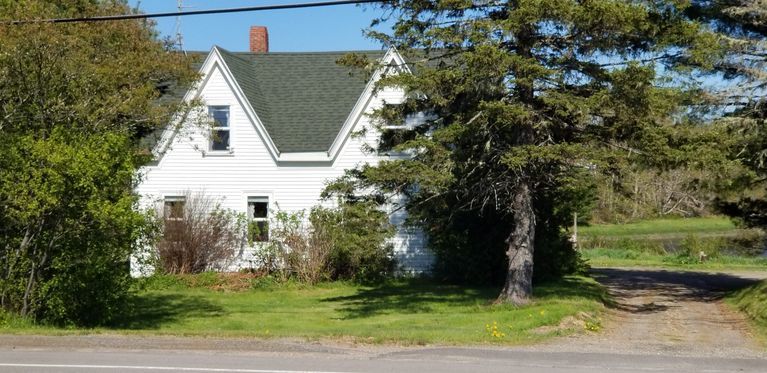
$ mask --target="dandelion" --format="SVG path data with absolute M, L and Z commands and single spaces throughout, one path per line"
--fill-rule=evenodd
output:
M 506 336 L 506 334 L 502 332 L 498 329 L 497 321 L 493 321 L 492 325 L 488 324 L 486 324 L 486 330 L 491 337 L 495 338 L 500 339 Z

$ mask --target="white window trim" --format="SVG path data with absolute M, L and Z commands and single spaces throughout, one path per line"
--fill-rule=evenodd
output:
M 187 201 L 186 197 L 182 195 L 167 195 L 163 197 L 162 202 L 162 206 L 163 218 L 170 220 L 180 221 L 185 220 L 181 217 L 174 218 L 169 215 L 166 215 L 166 206 L 168 202 L 181 202 L 185 205 Z
M 244 191 L 242 194 L 242 200 L 244 204 L 245 208 L 245 212 L 247 219 L 248 224 L 252 221 L 266 221 L 269 227 L 269 230 L 271 230 L 270 224 L 270 219 L 273 215 L 272 213 L 274 210 L 273 206 L 276 206 L 276 202 L 273 195 L 273 192 L 269 191 L 261 191 L 256 190 L 252 191 Z M 267 200 L 267 218 L 252 218 L 248 215 L 249 209 L 248 205 L 252 198 L 263 198 Z M 255 245 L 262 244 L 271 240 L 271 235 L 269 231 L 268 235 L 269 239 L 266 241 L 258 241 L 252 243 Z
M 230 104 L 226 103 L 219 104 L 207 103 L 208 112 L 207 115 L 213 120 L 211 113 L 212 108 L 219 108 L 226 107 L 228 112 L 227 125 L 226 127 L 218 126 L 215 125 L 211 126 L 208 141 L 207 152 L 206 156 L 231 156 L 234 152 L 233 144 L 232 117 L 232 107 Z M 213 150 L 213 139 L 214 131 L 225 130 L 229 132 L 228 145 L 228 149 L 224 150 Z

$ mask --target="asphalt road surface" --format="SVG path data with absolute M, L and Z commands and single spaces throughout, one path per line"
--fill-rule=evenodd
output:
M 64 351 L 0 350 L 0 372 L 19 373 L 79 372 L 108 373 L 127 372 L 199 372 L 274 373 L 387 372 L 419 373 L 428 372 L 527 372 L 531 373 L 642 372 L 693 372 L 697 373 L 734 372 L 767 372 L 767 361 L 759 359 L 740 359 L 606 354 L 479 349 L 445 348 L 407 350 L 395 353 L 350 355 L 336 354 L 232 353 L 189 351 Z

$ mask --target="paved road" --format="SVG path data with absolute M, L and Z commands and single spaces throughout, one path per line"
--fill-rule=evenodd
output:
M 20 373 L 81 372 L 105 373 L 178 372 L 294 373 L 301 372 L 323 373 L 328 372 L 399 372 L 406 373 L 443 372 L 447 373 L 458 372 L 588 373 L 595 372 L 645 373 L 650 372 L 708 373 L 731 372 L 767 372 L 767 361 L 757 359 L 685 358 L 665 356 L 538 352 L 511 350 L 445 348 L 428 349 L 417 349 L 381 354 L 360 354 L 350 355 L 336 354 L 232 353 L 189 351 L 60 351 L 0 350 L 0 372 Z

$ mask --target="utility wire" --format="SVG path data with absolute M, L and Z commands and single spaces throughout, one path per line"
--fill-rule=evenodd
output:
M 10 24 L 14 25 L 36 23 L 65 23 L 88 22 L 96 22 L 122 20 L 137 19 L 172 17 L 196 15 L 215 14 L 260 11 L 303 8 L 322 7 L 343 5 L 373 3 L 382 3 L 390 0 L 342 0 L 338 1 L 331 1 L 289 4 L 258 6 L 234 8 L 214 9 L 191 11 L 184 11 L 146 14 L 133 14 L 72 18 L 40 19 L 4 21 L 0 21 L 0 24 Z

